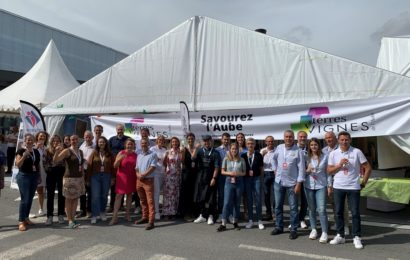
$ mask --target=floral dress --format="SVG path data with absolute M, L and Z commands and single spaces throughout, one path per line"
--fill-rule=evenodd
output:
M 163 215 L 168 216 L 172 216 L 177 214 L 180 192 L 181 181 L 182 161 L 182 155 L 179 150 L 170 149 L 167 153 L 165 159 L 167 167 L 166 172 L 164 177 L 163 196 Z

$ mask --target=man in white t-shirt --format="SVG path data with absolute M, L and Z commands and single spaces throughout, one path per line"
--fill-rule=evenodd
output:
M 334 181 L 333 183 L 337 233 L 336 237 L 330 241 L 330 244 L 340 244 L 345 243 L 344 232 L 344 204 L 347 197 L 352 216 L 352 225 L 353 243 L 356 249 L 362 249 L 363 247 L 360 236 L 361 236 L 360 202 L 360 191 L 366 184 L 371 172 L 371 167 L 362 151 L 349 145 L 351 142 L 351 137 L 349 133 L 344 131 L 339 133 L 338 138 L 339 148 L 333 151 L 329 154 L 328 165 L 327 169 L 328 173 L 334 175 Z M 363 168 L 364 172 L 363 180 L 360 182 L 360 173 Z

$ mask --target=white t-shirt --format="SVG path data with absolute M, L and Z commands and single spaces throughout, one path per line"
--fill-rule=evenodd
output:
M 360 165 L 368 161 L 362 152 L 362 151 L 356 148 L 350 146 L 347 152 L 342 152 L 340 148 L 339 148 L 329 153 L 328 165 L 333 166 L 338 165 L 341 159 L 346 158 L 350 161 L 346 166 L 341 168 L 334 176 L 333 186 L 335 189 L 360 190 Z
M 153 175 L 158 176 L 162 176 L 164 172 L 164 168 L 163 163 L 165 156 L 167 150 L 164 147 L 160 148 L 156 145 L 152 147 L 151 146 L 149 150 L 153 152 L 157 155 L 157 165 L 153 174 Z

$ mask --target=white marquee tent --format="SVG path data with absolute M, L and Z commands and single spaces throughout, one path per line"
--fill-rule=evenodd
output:
M 70 91 L 76 88 L 79 84 L 68 70 L 54 42 L 51 40 L 42 55 L 29 71 L 21 78 L 16 82 L 0 92 L 0 111 L 4 111 L 18 113 L 20 106 L 19 100 L 25 100 L 39 107 L 43 107 Z
M 385 70 L 362 64 L 313 49 L 205 17 L 193 17 L 131 55 L 50 104 L 41 111 L 52 119 L 49 123 L 55 125 L 64 115 L 83 114 L 97 115 L 115 113 L 170 112 L 179 110 L 179 101 L 184 100 L 191 111 L 236 109 L 270 107 L 323 102 L 393 96 L 410 94 L 410 78 Z
M 179 111 L 179 101 L 185 100 L 190 110 L 210 110 L 266 107 L 352 99 L 410 94 L 410 79 L 388 71 L 372 67 L 279 39 L 205 17 L 193 17 L 164 35 L 52 103 L 41 111 L 46 115 L 87 114 L 153 112 Z

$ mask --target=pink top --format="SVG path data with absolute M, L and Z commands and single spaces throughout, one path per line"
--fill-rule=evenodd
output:
M 124 150 L 119 153 L 122 154 L 127 154 L 127 155 L 121 162 L 117 170 L 116 181 L 116 188 L 115 190 L 116 194 L 129 194 L 133 192 L 136 192 L 136 174 L 135 170 L 137 158 L 137 154 L 134 152 L 128 152 Z

